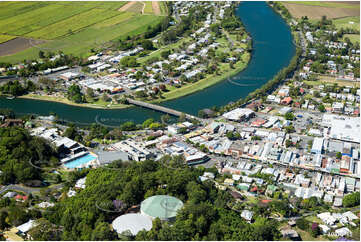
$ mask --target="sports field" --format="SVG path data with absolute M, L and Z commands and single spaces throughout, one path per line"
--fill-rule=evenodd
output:
M 132 5 L 128 10 L 123 11 L 119 10 L 130 2 L 121 2 L 0 2 L 0 51 L 2 43 L 7 42 L 7 52 L 0 52 L 0 62 L 15 62 L 27 59 L 32 59 L 37 58 L 39 50 L 55 52 L 61 50 L 66 53 L 81 56 L 88 56 L 90 49 L 96 47 L 112 40 L 143 33 L 147 28 L 160 22 L 163 17 L 154 13 L 154 11 L 148 11 L 147 14 L 142 14 L 144 3 L 138 2 Z M 16 42 L 17 46 L 12 51 L 11 40 L 19 36 L 24 40 Z M 19 47 L 19 43 L 24 43 L 24 48 Z M 139 11 L 140 5 L 142 9 Z
M 295 18 L 300 18 L 303 16 L 308 16 L 309 19 L 321 19 L 323 15 L 328 17 L 326 18 L 332 19 L 353 16 L 360 16 L 360 2 L 342 2 L 320 1 L 314 1 L 310 2 L 306 1 L 295 1 L 293 2 L 283 2 L 284 5 Z

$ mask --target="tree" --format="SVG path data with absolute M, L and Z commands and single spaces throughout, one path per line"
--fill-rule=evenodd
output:
M 44 51 L 40 50 L 38 55 L 40 56 L 38 57 L 42 59 L 45 58 L 45 54 Z
M 82 103 L 84 99 L 83 100 L 83 95 L 79 86 L 75 84 L 73 84 L 68 88 L 67 95 L 68 99 L 76 103 Z
M 166 115 L 162 115 L 161 118 L 162 123 L 168 123 L 170 121 L 171 117 L 167 114 Z
M 142 125 L 142 126 L 144 129 L 149 127 L 154 121 L 154 119 L 152 118 L 148 118 L 150 119 L 145 120 Z
M 166 50 L 166 51 L 161 52 L 161 57 L 165 59 L 167 59 L 170 54 L 171 54 L 170 50 Z
M 303 218 L 299 218 L 301 219 L 297 219 L 296 222 L 296 226 L 301 229 L 304 230 L 308 230 L 310 226 L 309 227 L 309 222 Z
M 161 128 L 162 126 L 159 122 L 155 122 L 153 123 L 148 127 L 153 130 L 157 130 Z
M 144 49 L 147 50 L 153 50 L 154 48 L 152 41 L 148 40 L 143 40 L 141 44 Z
M 355 193 L 349 194 L 344 196 L 343 201 L 343 203 L 342 201 L 344 207 L 354 207 L 360 205 L 360 192 L 353 192 Z
M 6 222 L 7 216 L 8 218 L 8 213 L 5 211 L 1 211 L 0 214 L 0 229 L 3 230 L 9 226 L 10 225 Z
M 93 231 L 91 236 L 91 240 L 95 241 L 100 240 L 106 241 L 117 240 L 117 235 L 115 231 L 110 230 L 110 227 L 108 223 L 104 222 L 99 222 L 101 223 L 98 223 Z
M 284 116 L 286 120 L 292 120 L 290 121 L 294 120 L 295 117 L 293 113 L 289 112 L 284 115 Z
M 186 115 L 183 113 L 182 112 L 178 119 L 179 122 L 183 122 L 186 121 Z
M 318 106 L 318 110 L 321 112 L 325 112 L 326 110 L 323 104 L 322 104 Z
M 290 147 L 292 145 L 292 141 L 289 139 L 288 138 L 285 142 L 285 144 L 286 148 Z
M 337 152 L 336 154 L 336 158 L 339 159 L 343 158 L 342 157 L 342 153 L 341 152 Z
M 29 230 L 29 233 L 33 240 L 42 241 L 57 241 L 61 240 L 61 235 L 62 231 L 57 225 L 53 224 L 44 218 L 39 218 L 41 219 L 36 220 L 36 226 Z
M 121 130 L 124 131 L 133 131 L 137 129 L 137 128 L 134 122 L 130 121 L 128 121 L 121 125 Z
M 86 95 L 91 98 L 93 98 L 95 96 L 94 92 L 92 88 L 87 88 L 86 91 Z

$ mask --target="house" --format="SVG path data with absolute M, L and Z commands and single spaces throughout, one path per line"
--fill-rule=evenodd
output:
M 283 99 L 282 98 L 281 104 L 284 105 L 288 105 L 292 103 L 293 99 L 291 97 L 287 97 Z
M 331 230 L 330 229 L 327 225 L 320 224 L 319 226 L 323 234 L 329 234 L 327 233 Z
M 352 236 L 352 232 L 346 227 L 345 227 L 335 230 L 336 235 L 342 237 L 348 237 Z
M 285 238 L 295 239 L 299 237 L 298 233 L 295 230 L 291 229 L 282 229 L 281 232 L 282 236 Z
M 15 228 L 17 228 L 19 232 L 17 233 L 29 239 L 29 236 L 27 234 L 28 231 L 32 229 L 32 228 L 36 226 L 36 221 L 34 220 L 29 220 L 28 222 L 17 227 Z
M 234 182 L 234 180 L 232 179 L 227 178 L 226 180 L 225 178 L 224 184 L 226 185 L 233 186 Z

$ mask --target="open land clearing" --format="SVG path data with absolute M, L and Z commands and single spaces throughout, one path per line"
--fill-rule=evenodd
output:
M 148 26 L 153 26 L 160 22 L 163 17 L 150 13 L 146 15 L 139 14 L 145 5 L 141 2 L 137 2 L 133 4 L 125 11 L 117 11 L 131 3 L 125 2 L 83 2 L 0 2 L 0 51 L 0 62 L 17 62 L 26 59 L 34 59 L 38 57 L 39 50 L 56 52 L 60 50 L 65 53 L 83 57 L 90 55 L 90 49 L 113 40 L 136 35 L 141 33 L 147 30 Z M 33 47 L 26 39 L 32 39 Z M 140 10 L 138 6 L 143 6 Z M 4 50 L 9 48 L 9 52 Z M 18 40 L 14 39 L 19 36 Z
M 360 82 L 355 82 L 343 80 L 337 80 L 336 77 L 333 77 L 325 75 L 319 75 L 318 78 L 320 80 L 314 81 L 305 81 L 306 84 L 309 85 L 315 86 L 316 85 L 332 84 L 336 84 L 336 83 L 340 86 L 347 86 L 360 87 Z
M 356 31 L 359 31 L 360 29 L 360 16 L 356 16 L 352 17 L 347 17 L 333 20 L 333 22 L 338 30 L 342 28 L 345 29 L 352 29 Z M 352 43 L 359 42 L 360 44 L 360 34 L 345 34 L 344 36 L 344 40 L 346 37 L 349 38 Z
M 353 16 L 360 16 L 360 5 L 358 1 L 358 4 L 351 2 L 322 2 L 283 2 L 284 6 L 290 11 L 291 15 L 297 18 L 301 18 L 303 16 L 308 16 L 309 19 L 320 19 L 325 16 L 330 19 L 346 17 Z
M 44 42 L 45 41 L 39 40 L 33 40 L 25 38 L 18 37 L 10 40 L 1 44 L 0 45 L 0 56 L 3 55 L 10 55 L 26 49 L 32 47 L 32 44 L 40 44 Z
M 137 1 L 133 1 L 129 2 L 120 8 L 119 11 L 124 12 L 126 11 L 130 12 L 139 13 L 143 13 L 144 9 L 144 6 L 145 4 L 141 2 Z

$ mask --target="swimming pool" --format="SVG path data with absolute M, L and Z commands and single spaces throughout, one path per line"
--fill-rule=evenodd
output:
M 82 165 L 90 162 L 96 159 L 96 156 L 89 154 L 86 155 L 69 162 L 63 165 L 65 166 L 65 167 L 70 169 L 77 168 Z

